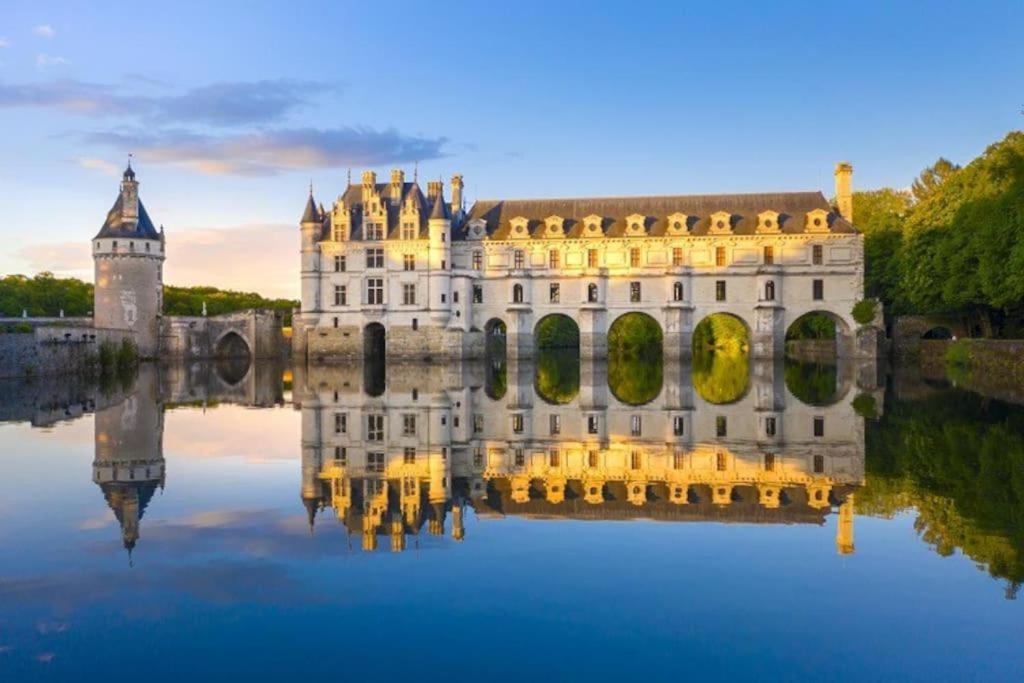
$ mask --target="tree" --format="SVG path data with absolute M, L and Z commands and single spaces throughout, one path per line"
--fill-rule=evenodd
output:
M 918 202 L 924 201 L 934 194 L 947 180 L 960 170 L 959 166 L 942 157 L 940 157 L 932 166 L 928 167 L 913 181 L 911 189 L 914 199 Z

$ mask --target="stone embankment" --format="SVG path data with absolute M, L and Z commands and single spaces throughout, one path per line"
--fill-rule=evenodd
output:
M 46 326 L 37 326 L 30 332 L 0 333 L 0 378 L 46 376 L 73 374 L 87 371 L 98 355 L 99 347 L 106 342 L 119 347 L 124 339 L 133 340 L 133 333 L 129 331 L 54 324 Z
M 920 365 L 922 375 L 927 378 L 950 379 L 963 388 L 986 396 L 1013 403 L 1024 404 L 1024 340 L 962 339 L 957 341 L 947 340 L 922 340 L 920 344 Z

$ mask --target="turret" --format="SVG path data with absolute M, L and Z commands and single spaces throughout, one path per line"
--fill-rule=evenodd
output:
M 852 177 L 853 171 L 853 166 L 848 162 L 838 162 L 834 170 L 836 203 L 840 215 L 851 224 L 853 221 Z
M 432 203 L 428 220 L 429 240 L 429 286 L 430 296 L 429 307 L 434 323 L 442 324 L 446 322 L 451 314 L 451 247 L 450 243 L 451 223 L 449 211 L 443 195 L 443 187 L 441 181 L 431 181 L 427 187 Z
M 300 344 L 304 343 L 306 333 L 305 328 L 315 326 L 321 306 L 319 294 L 320 290 L 318 278 L 319 264 L 319 242 L 323 228 L 323 216 L 316 203 L 311 189 L 300 221 L 301 239 L 300 269 L 301 285 L 301 303 L 299 320 L 295 325 L 296 342 Z

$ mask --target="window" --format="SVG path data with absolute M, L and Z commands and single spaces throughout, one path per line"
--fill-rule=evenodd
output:
M 380 248 L 371 248 L 366 250 L 366 268 L 384 268 L 384 250 Z
M 519 284 L 515 284 L 513 287 L 513 303 L 523 303 L 523 287 Z
M 334 450 L 335 458 L 341 466 L 345 466 L 347 463 L 347 448 L 340 446 L 336 446 Z
M 587 253 L 587 260 L 588 268 L 598 268 L 598 251 L 595 249 L 589 249 Z
M 592 450 L 588 452 L 588 467 L 595 468 L 599 466 L 599 454 L 597 450 Z
M 472 303 L 483 303 L 483 289 L 481 285 L 473 285 L 472 294 Z
M 549 467 L 560 467 L 560 452 L 556 449 L 551 449 L 549 453 Z
M 765 420 L 765 432 L 767 436 L 772 437 L 776 435 L 776 417 L 767 417 Z
M 552 303 L 559 303 L 560 297 L 560 286 L 557 282 L 549 285 L 549 301 Z
M 416 449 L 413 447 L 405 447 L 403 453 L 403 460 L 404 464 L 409 465 L 415 464 L 416 458 Z
M 474 414 L 473 419 L 473 432 L 478 434 L 483 432 L 484 424 L 484 414 Z
M 383 225 L 379 223 L 367 223 L 366 228 L 366 240 L 373 241 L 379 241 L 383 239 Z
M 385 471 L 385 462 L 384 453 L 378 452 L 372 452 L 367 454 L 367 471 L 381 473 Z
M 412 322 L 412 328 L 413 332 L 418 330 L 418 319 L 413 317 Z M 415 399 L 415 389 L 414 391 L 414 401 Z
M 522 467 L 525 463 L 524 451 L 520 448 L 516 448 L 514 455 L 514 462 L 516 467 Z
M 441 270 L 445 270 L 447 266 L 446 260 L 442 259 L 440 268 Z
M 445 293 L 441 293 L 440 298 L 441 304 L 446 303 L 447 300 L 446 295 Z
M 824 417 L 816 416 L 813 420 L 813 433 L 815 437 L 824 437 L 824 428 L 825 424 Z
M 631 436 L 642 436 L 642 423 L 640 415 L 632 415 L 630 419 L 630 428 Z
M 765 295 L 764 297 L 766 301 L 775 301 L 775 285 L 774 281 L 768 281 L 765 285 Z
M 560 415 L 553 414 L 549 416 L 549 432 L 552 436 L 560 434 Z
M 346 255 L 334 255 L 334 268 L 335 272 L 346 272 Z
M 514 433 L 522 433 L 524 425 L 523 414 L 514 414 L 512 417 L 512 428 Z
M 416 284 L 403 284 L 403 305 L 415 305 L 416 301 Z
M 598 434 L 599 430 L 599 419 L 597 415 L 589 415 L 587 419 L 587 430 L 588 434 Z
M 482 270 L 483 256 L 482 251 L 474 251 L 472 254 L 472 268 L 475 270 Z
M 560 267 L 560 252 L 556 250 L 549 250 L 549 268 L 556 269 Z
M 411 254 L 403 254 L 403 269 L 406 271 L 415 271 L 415 255 Z
M 416 414 L 403 414 L 402 419 L 402 432 L 403 436 L 414 436 L 416 433 Z
M 716 455 L 716 470 L 721 472 L 726 470 L 727 466 L 727 458 L 726 454 L 722 452 L 718 452 Z
M 641 302 L 641 283 L 637 281 L 632 281 L 634 282 L 630 282 L 630 302 Z
M 683 416 L 675 416 L 673 419 L 673 434 L 676 436 L 683 436 L 685 427 L 685 421 Z
M 683 249 L 679 247 L 673 247 L 672 250 L 672 265 L 678 267 L 684 265 Z
M 460 419 L 458 415 L 457 415 L 453 417 L 453 427 L 458 428 L 460 424 Z
M 151 250 L 151 246 L 149 242 L 146 242 L 145 245 L 145 250 L 146 252 L 150 252 Z
M 812 280 L 812 298 L 815 300 L 821 300 L 824 298 L 823 289 L 823 280 L 819 279 Z
M 334 417 L 335 417 L 335 433 L 341 434 L 347 432 L 347 413 L 336 413 Z
M 587 293 L 587 301 L 591 303 L 596 303 L 598 300 L 598 287 L 595 283 L 588 284 Z
M 824 457 L 821 455 L 815 455 L 813 459 L 813 467 L 814 473 L 818 474 L 823 473 L 824 469 Z
M 401 239 L 406 240 L 411 240 L 416 238 L 416 230 L 415 223 L 411 222 L 403 222 L 401 229 Z
M 457 291 L 453 292 L 453 303 L 459 303 L 459 293 L 460 292 Z
M 763 246 L 763 260 L 765 265 L 774 265 L 774 255 L 773 246 Z
M 513 260 L 515 269 L 523 269 L 524 265 L 524 252 L 521 250 L 515 250 Z
M 642 454 L 638 451 L 631 451 L 630 462 L 631 469 L 636 470 L 641 469 L 642 465 Z
M 631 248 L 629 253 L 630 255 L 630 266 L 635 268 L 640 266 L 641 261 L 640 248 Z
M 418 398 L 418 389 L 414 388 L 412 390 L 412 400 L 417 402 Z M 415 323 L 415 318 L 414 321 Z
M 379 414 L 372 414 L 367 416 L 367 441 L 383 441 L 384 435 L 384 416 Z
M 481 448 L 475 448 L 473 456 L 473 466 L 476 468 L 481 468 L 484 463 L 484 456 L 483 452 Z
M 680 451 L 675 451 L 673 454 L 673 469 L 680 470 L 685 468 L 685 454 Z
M 769 472 L 774 471 L 775 465 L 775 454 L 771 453 L 765 453 L 764 456 L 764 471 Z
M 347 287 L 343 285 L 336 285 L 334 288 L 334 306 L 347 306 Z
M 820 245 L 812 245 L 812 264 L 817 265 L 821 265 L 823 262 L 823 247 Z
M 383 278 L 369 278 L 367 281 L 367 303 L 372 305 L 383 304 Z
M 717 301 L 721 302 L 726 300 L 726 282 L 722 280 L 718 280 L 716 283 L 715 297 Z
M 339 325 L 339 319 L 336 315 L 333 318 L 333 327 L 338 329 Z
M 684 295 L 683 283 L 679 282 L 675 282 L 673 285 L 673 300 L 677 302 L 683 301 Z
M 725 247 L 720 246 L 715 248 L 715 252 L 716 266 L 726 266 L 726 254 Z
M 721 416 L 716 416 L 716 437 L 725 437 L 727 434 L 727 417 L 719 415 Z

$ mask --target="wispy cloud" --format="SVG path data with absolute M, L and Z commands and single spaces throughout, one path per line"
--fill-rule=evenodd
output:
M 74 160 L 77 165 L 83 168 L 95 170 L 112 177 L 120 177 L 122 170 L 118 165 L 103 159 L 87 157 L 79 157 Z
M 47 24 L 41 24 L 43 25 L 38 25 L 33 28 L 33 33 L 38 36 L 46 38 L 52 38 L 56 36 L 56 31 L 51 25 Z
M 67 65 L 69 62 L 65 57 L 50 55 L 43 53 L 37 54 L 36 63 L 38 68 L 47 68 L 57 66 Z

